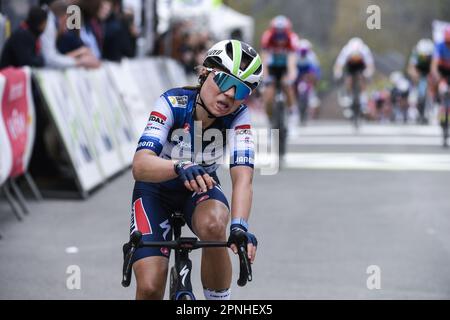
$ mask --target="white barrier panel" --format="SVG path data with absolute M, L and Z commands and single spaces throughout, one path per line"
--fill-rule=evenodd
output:
M 0 186 L 7 180 L 11 171 L 12 165 L 12 154 L 11 147 L 4 121 L 3 113 L 0 113 Z M 4 77 L 0 77 L 0 101 L 4 100 L 3 99 L 4 88 L 6 83 L 6 79 Z
M 159 57 L 158 57 L 154 59 L 156 66 L 158 74 L 160 74 L 160 81 L 163 87 L 163 91 L 165 91 L 174 87 L 173 82 L 172 84 L 171 78 L 168 71 L 166 67 L 166 62 L 167 58 Z
M 189 83 L 185 72 L 184 69 L 181 64 L 172 59 L 166 59 L 165 62 L 167 71 L 169 75 L 171 81 L 172 87 L 178 87 L 191 86 L 196 84 L 194 83 Z
M 77 103 L 80 114 L 80 120 L 85 127 L 89 135 L 90 141 L 93 145 L 95 152 L 95 157 L 99 164 L 103 178 L 107 179 L 123 169 L 123 165 L 120 158 L 119 153 L 113 141 L 112 129 L 108 125 L 107 118 L 104 112 L 110 112 L 103 110 L 98 96 L 95 89 L 92 73 L 96 71 L 89 71 L 82 69 L 70 69 L 65 72 L 71 92 Z M 102 95 L 107 93 L 98 93 Z
M 51 115 L 53 119 L 67 151 L 75 171 L 77 181 L 82 191 L 87 192 L 102 183 L 103 179 L 101 174 L 100 169 L 95 160 L 95 153 L 94 148 L 90 142 L 91 138 L 90 133 L 83 124 L 84 120 L 80 117 L 84 112 L 77 104 L 72 95 L 68 87 L 66 86 L 67 80 L 62 72 L 54 70 L 40 70 L 34 70 L 35 74 L 48 106 Z
M 135 78 L 129 67 L 128 60 L 123 60 L 122 65 L 111 63 L 105 65 L 108 73 L 126 106 L 129 117 L 130 116 L 133 126 L 135 137 L 135 143 L 137 147 L 138 138 L 145 128 L 148 120 L 150 109 L 139 88 Z
M 91 72 L 90 76 L 92 76 L 90 83 L 99 99 L 102 110 L 102 114 L 106 120 L 111 137 L 119 152 L 123 168 L 131 164 L 136 145 L 135 136 L 133 132 L 133 126 L 127 114 L 119 95 L 116 91 L 110 78 L 104 68 L 100 68 Z
M 157 68 L 154 59 L 146 59 L 144 60 L 129 60 L 124 63 L 124 66 L 133 77 L 136 81 L 137 88 L 145 102 L 147 115 L 145 120 L 148 120 L 148 117 L 153 104 L 157 99 L 164 91 L 164 87 L 162 86 L 161 75 L 160 71 Z M 141 132 L 144 128 L 142 126 Z

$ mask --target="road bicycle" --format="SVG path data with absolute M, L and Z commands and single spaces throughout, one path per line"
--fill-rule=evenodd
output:
M 132 259 L 135 252 L 138 248 L 151 247 L 173 249 L 175 252 L 175 261 L 170 271 L 170 285 L 169 298 L 172 300 L 196 300 L 192 287 L 191 280 L 192 262 L 189 258 L 189 253 L 193 250 L 202 248 L 225 247 L 229 247 L 231 243 L 220 241 L 201 241 L 194 237 L 181 237 L 181 232 L 182 228 L 185 224 L 184 216 L 180 213 L 175 213 L 170 216 L 170 222 L 173 228 L 175 241 L 146 242 L 142 241 L 142 233 L 139 231 L 135 231 L 131 234 L 129 242 L 123 245 L 124 262 L 123 269 L 122 286 L 127 287 L 130 285 L 132 274 Z M 252 273 L 251 264 L 247 256 L 246 241 L 244 234 L 238 242 L 237 246 L 240 263 L 240 274 L 237 283 L 241 287 L 246 285 L 248 281 L 252 281 Z
M 442 105 L 440 115 L 440 121 L 442 129 L 443 143 L 443 147 L 446 148 L 448 147 L 449 127 L 449 119 L 450 99 L 450 95 L 449 84 L 448 84 L 450 79 L 445 79 L 447 80 L 443 81 L 439 84 L 439 91 L 441 98 L 441 103 Z
M 283 90 L 282 83 L 282 74 L 281 72 L 275 76 L 275 102 L 273 107 L 272 118 L 272 129 L 279 129 L 279 154 L 281 160 L 286 153 L 287 135 L 288 134 L 286 122 L 287 115 L 286 112 L 286 98 Z
M 355 129 L 358 130 L 360 125 L 361 113 L 361 85 L 362 77 L 361 72 L 355 72 L 351 74 L 351 80 L 352 84 L 351 88 L 352 100 L 351 111 L 352 109 L 352 122 Z

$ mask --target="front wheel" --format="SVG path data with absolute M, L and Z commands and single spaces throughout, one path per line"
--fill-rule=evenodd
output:
M 287 136 L 287 129 L 285 123 L 285 109 L 284 102 L 282 101 L 277 101 L 275 107 L 274 127 L 275 129 L 279 129 L 279 152 L 280 158 L 283 158 L 285 154 L 286 150 Z
M 449 109 L 446 105 L 445 107 L 445 113 L 444 120 L 442 125 L 443 133 L 443 147 L 446 148 L 448 147 L 448 142 L 449 130 Z
M 171 269 L 170 273 L 170 277 L 169 296 L 171 300 L 176 300 L 176 293 L 177 287 L 178 275 L 174 266 Z

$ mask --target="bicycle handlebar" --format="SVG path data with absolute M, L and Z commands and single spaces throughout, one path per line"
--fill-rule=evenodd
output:
M 196 238 L 183 238 L 173 241 L 147 242 L 142 242 L 142 233 L 139 231 L 134 231 L 130 237 L 130 241 L 124 244 L 123 247 L 124 258 L 123 271 L 122 286 L 127 287 L 130 285 L 132 273 L 132 266 L 131 261 L 136 250 L 136 249 L 146 247 L 163 247 L 171 249 L 179 249 L 192 250 L 201 248 L 222 247 L 230 247 L 231 244 L 221 241 L 200 241 Z M 240 262 L 240 274 L 237 283 L 240 286 L 244 286 L 248 281 L 252 281 L 252 271 L 250 262 L 247 255 L 247 248 L 242 244 L 238 246 L 238 254 Z

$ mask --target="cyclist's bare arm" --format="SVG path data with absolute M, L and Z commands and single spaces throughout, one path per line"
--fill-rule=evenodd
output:
M 431 72 L 433 77 L 436 81 L 439 80 L 440 76 L 438 69 L 439 61 L 440 60 L 436 57 L 435 56 L 432 60 L 431 67 Z
M 253 175 L 253 168 L 246 166 L 237 166 L 230 169 L 230 173 L 232 181 L 232 190 L 231 213 L 232 218 L 242 218 L 247 221 L 248 221 L 250 215 L 252 203 L 253 191 L 252 185 Z M 248 256 L 253 263 L 256 255 L 256 249 L 253 245 L 249 243 L 247 248 Z M 237 252 L 237 249 L 232 251 Z
M 295 52 L 290 52 L 288 55 L 288 65 L 287 72 L 288 70 L 287 79 L 289 81 L 295 81 L 295 80 L 297 76 L 297 56 Z
M 408 75 L 412 78 L 415 83 L 417 83 L 419 79 L 419 74 L 417 70 L 415 65 L 409 62 L 407 70 Z
M 152 150 L 143 149 L 136 152 L 133 161 L 132 171 L 134 179 L 137 181 L 158 183 L 170 180 L 175 178 L 178 176 L 174 169 L 175 160 L 168 160 L 158 157 Z M 197 180 L 185 181 L 185 185 L 188 190 L 198 192 L 207 188 L 212 188 L 216 183 L 213 178 L 206 174 L 205 175 L 197 177 Z
M 266 50 L 262 50 L 261 55 L 261 59 L 263 63 L 263 71 L 264 75 L 268 76 L 269 74 L 268 64 L 267 62 L 269 58 L 270 53 Z
M 174 160 L 169 160 L 163 159 L 157 156 L 152 150 L 143 149 L 136 152 L 134 156 L 132 167 L 132 171 L 134 179 L 138 181 L 146 182 L 150 182 L 157 183 L 167 181 L 178 177 L 174 170 Z

